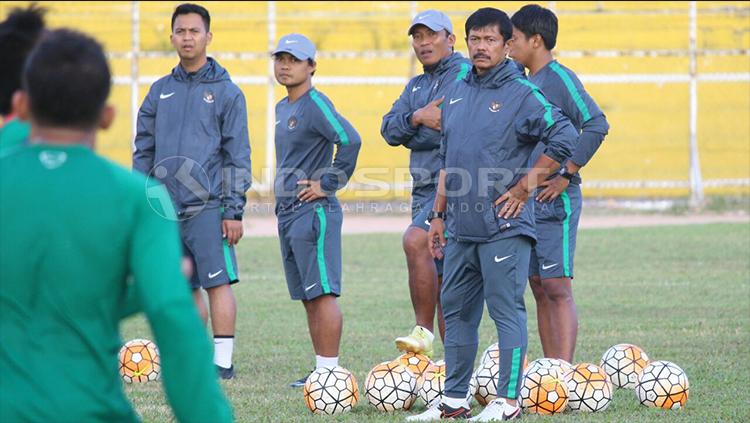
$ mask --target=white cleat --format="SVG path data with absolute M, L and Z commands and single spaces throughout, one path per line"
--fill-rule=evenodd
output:
M 479 415 L 469 419 L 469 421 L 480 422 L 502 421 L 520 418 L 521 414 L 521 407 L 509 405 L 503 398 L 497 398 L 489 403 Z
M 442 414 L 441 401 L 440 397 L 436 397 L 431 404 L 429 404 L 427 410 L 420 414 L 407 417 L 405 421 L 411 421 L 415 422 L 424 421 L 433 421 L 440 420 Z

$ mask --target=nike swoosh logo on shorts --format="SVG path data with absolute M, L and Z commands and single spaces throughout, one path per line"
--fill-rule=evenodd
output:
M 172 93 L 165 94 L 161 93 L 160 95 L 160 99 L 166 99 L 174 95 L 176 93 L 174 92 L 170 92 Z
M 550 266 L 544 265 L 542 266 L 542 270 L 547 270 L 552 268 L 558 265 L 558 263 L 554 263 L 556 264 L 548 265 Z
M 316 283 L 313 284 L 305 288 L 305 292 L 309 291 L 310 290 L 316 286 L 318 284 Z
M 214 278 L 223 272 L 223 269 L 215 273 L 209 273 L 208 276 L 209 279 L 213 279 Z
M 499 258 L 496 256 L 494 257 L 494 261 L 497 263 L 499 263 L 513 256 L 514 255 L 509 255 L 501 258 Z
M 459 98 L 455 99 L 451 98 L 449 101 L 450 106 L 451 105 L 458 102 L 462 100 L 464 98 Z

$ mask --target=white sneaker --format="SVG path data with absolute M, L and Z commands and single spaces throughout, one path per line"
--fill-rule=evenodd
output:
M 438 395 L 428 406 L 428 409 L 422 413 L 417 415 L 410 416 L 405 419 L 408 421 L 433 421 L 441 419 L 442 409 L 440 406 L 441 404 L 441 399 Z
M 469 419 L 469 421 L 484 422 L 510 420 L 520 418 L 521 414 L 521 407 L 509 405 L 503 398 L 497 398 L 489 403 L 481 413 L 475 417 Z

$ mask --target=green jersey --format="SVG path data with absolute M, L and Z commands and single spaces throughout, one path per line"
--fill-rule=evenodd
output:
M 30 130 L 29 124 L 16 118 L 13 118 L 0 127 L 0 151 L 4 150 L 23 144 L 29 136 Z
M 212 349 L 180 268 L 181 251 L 177 226 L 159 202 L 169 198 L 164 187 L 147 184 L 146 179 L 100 157 L 84 146 L 25 145 L 0 156 L 0 378 L 0 421 L 130 422 L 139 420 L 122 389 L 117 356 L 122 343 L 118 327 L 129 297 L 134 297 L 150 322 L 160 353 L 165 390 L 177 418 L 181 422 L 231 422 L 231 409 L 218 384 L 216 371 L 212 362 Z

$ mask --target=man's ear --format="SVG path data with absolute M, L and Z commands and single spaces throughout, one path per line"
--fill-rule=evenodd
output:
M 207 41 L 206 46 L 210 45 L 212 40 L 212 32 L 208 31 L 206 35 Z
M 13 93 L 12 99 L 12 107 L 11 114 L 17 116 L 21 120 L 26 121 L 30 121 L 30 109 L 29 100 L 28 96 L 26 92 L 22 90 L 18 90 Z
M 110 104 L 106 104 L 102 111 L 99 124 L 99 129 L 108 129 L 113 123 L 116 115 L 116 111 L 114 107 Z

